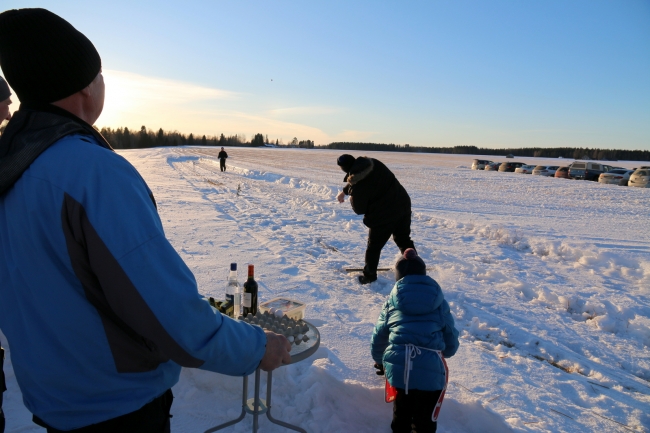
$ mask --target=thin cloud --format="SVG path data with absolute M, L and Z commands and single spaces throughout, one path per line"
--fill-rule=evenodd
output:
M 97 123 L 99 126 L 139 128 L 144 125 L 151 129 L 178 130 L 187 134 L 191 132 L 198 135 L 217 135 L 222 133 L 228 135 L 247 131 L 247 134 L 263 133 L 272 138 L 290 140 L 294 137 L 313 140 L 321 145 L 334 141 L 360 141 L 375 135 L 375 132 L 347 130 L 340 133 L 328 134 L 319 128 L 281 118 L 286 116 L 334 114 L 343 110 L 334 107 L 316 106 L 282 108 L 259 113 L 255 96 L 226 90 L 210 88 L 173 80 L 144 76 L 124 71 L 106 70 L 104 74 L 106 85 L 106 95 L 104 111 Z M 230 107 L 235 99 L 238 104 L 246 106 L 250 98 L 250 111 L 234 110 Z
M 376 136 L 377 132 L 369 131 L 346 130 L 335 135 L 332 141 L 351 142 L 362 142 L 367 141 L 374 136 Z
M 103 73 L 106 86 L 106 92 L 104 109 L 102 115 L 98 121 L 99 125 L 112 127 L 138 125 L 146 125 L 159 126 L 171 129 L 183 129 L 184 118 L 188 108 L 196 104 L 239 99 L 240 93 L 201 86 L 190 83 L 161 78 L 144 76 L 128 72 L 112 70 L 105 70 Z M 180 121 L 174 122 L 175 117 Z
M 336 114 L 344 111 L 343 109 L 334 107 L 320 106 L 299 106 L 297 107 L 292 107 L 273 109 L 268 111 L 270 115 L 274 116 L 297 115 L 323 115 Z
M 138 98 L 151 101 L 182 102 L 189 102 L 211 100 L 223 100 L 234 99 L 238 97 L 239 93 L 220 89 L 205 87 L 190 83 L 162 78 L 153 77 L 149 77 L 129 72 L 110 70 L 105 70 L 103 73 L 107 88 L 117 95 L 124 97 Z

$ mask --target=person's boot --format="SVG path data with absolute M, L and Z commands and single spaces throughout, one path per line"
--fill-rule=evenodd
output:
M 370 277 L 368 277 L 365 275 L 359 275 L 358 278 L 359 283 L 363 285 L 371 283 L 377 280 L 377 279 L 376 275 L 374 278 Z

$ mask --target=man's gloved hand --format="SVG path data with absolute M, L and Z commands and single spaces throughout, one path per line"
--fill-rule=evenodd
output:
M 383 365 L 376 363 L 374 363 L 374 367 L 377 371 L 376 372 L 377 375 L 382 376 L 385 374 Z

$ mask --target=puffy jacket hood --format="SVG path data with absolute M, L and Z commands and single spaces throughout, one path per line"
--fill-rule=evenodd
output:
M 390 303 L 395 309 L 399 310 L 408 315 L 419 315 L 430 314 L 440 307 L 444 299 L 444 296 L 440 287 L 437 282 L 430 277 L 425 275 L 407 275 L 396 283 L 390 295 Z
M 93 136 L 101 146 L 111 150 L 110 146 L 106 141 L 92 126 L 65 110 L 48 104 L 22 104 L 20 108 L 12 117 L 0 139 L 0 195 L 4 194 L 21 176 L 26 169 L 33 163 L 40 154 L 60 139 L 70 134 L 80 134 Z
M 358 157 L 343 180 L 348 184 L 342 189 L 344 193 L 350 196 L 350 203 L 354 212 L 359 215 L 364 215 L 363 223 L 370 228 L 393 223 L 411 213 L 411 202 L 407 192 L 388 168 L 379 160 L 366 157 Z
M 349 183 L 353 185 L 366 178 L 372 171 L 374 167 L 374 163 L 372 159 L 367 157 L 358 157 L 355 161 L 351 169 L 349 175 L 345 178 Z

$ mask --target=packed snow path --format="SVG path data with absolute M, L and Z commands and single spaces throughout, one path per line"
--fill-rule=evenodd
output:
M 473 156 L 370 152 L 392 169 L 410 194 L 413 202 L 413 240 L 449 302 L 462 338 L 459 353 L 449 360 L 451 382 L 439 421 L 439 432 L 486 432 L 523 431 L 543 432 L 650 431 L 650 190 L 526 175 L 468 170 Z M 168 238 L 195 274 L 202 294 L 221 298 L 230 261 L 240 263 L 240 281 L 244 281 L 245 263 L 255 263 L 261 301 L 281 295 L 308 303 L 307 318 L 321 331 L 321 348 L 313 358 L 278 370 L 274 375 L 273 415 L 314 432 L 390 432 L 391 406 L 383 403 L 383 379 L 375 376 L 369 352 L 370 335 L 383 301 L 394 283 L 394 273 L 385 271 L 371 286 L 361 286 L 342 268 L 362 265 L 368 231 L 347 203 L 335 202 L 344 176 L 335 163 L 340 151 L 289 149 L 228 148 L 227 172 L 221 173 L 216 155 L 220 149 L 197 147 L 120 151 L 138 169 L 153 190 Z M 241 379 L 186 369 L 175 389 L 173 432 L 198 432 L 237 416 L 240 410 Z M 8 431 L 39 431 L 30 422 L 10 370 L 7 400 Z M 390 240 L 384 250 L 380 266 L 391 267 L 399 251 Z M 251 430 L 250 418 L 227 431 L 242 432 Z M 280 427 L 261 421 L 261 432 L 286 431 Z M 543 164 L 552 160 L 524 158 L 524 162 Z

